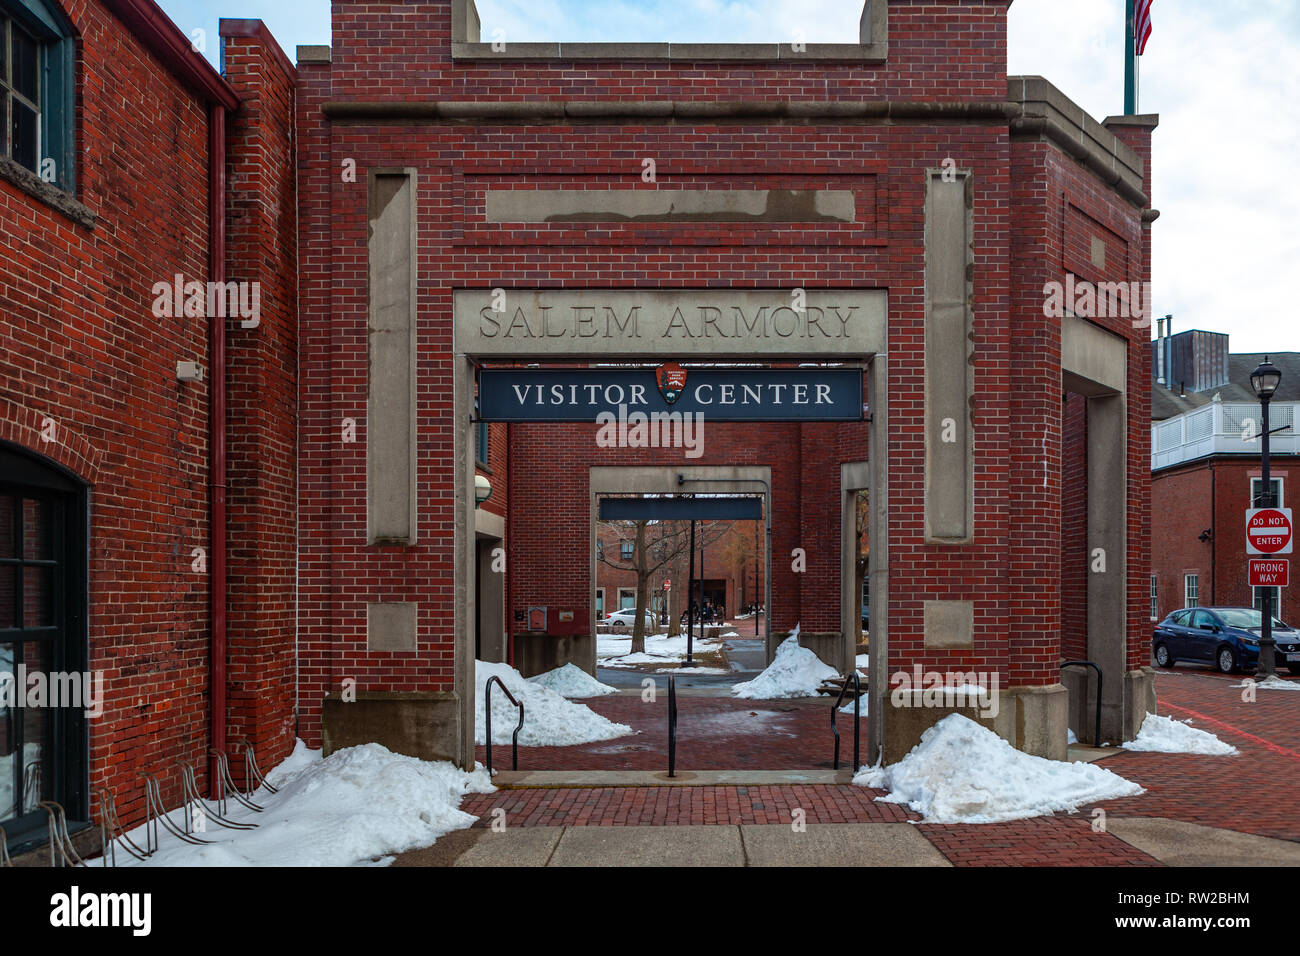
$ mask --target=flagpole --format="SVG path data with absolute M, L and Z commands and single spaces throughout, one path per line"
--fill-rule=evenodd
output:
M 1137 115 L 1137 70 L 1138 66 L 1136 48 L 1135 19 L 1135 6 L 1136 0 L 1126 0 L 1125 61 L 1125 78 L 1124 111 L 1125 115 Z

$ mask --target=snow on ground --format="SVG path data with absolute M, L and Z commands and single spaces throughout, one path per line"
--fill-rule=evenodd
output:
M 705 666 L 675 666 L 671 667 L 657 668 L 655 673 L 691 674 L 708 675 L 723 675 L 731 673 L 731 668 L 721 668 Z
M 527 679 L 552 691 L 567 699 L 596 697 L 616 693 L 618 689 L 609 685 L 602 683 L 572 663 L 567 663 L 561 667 Z
M 1078 744 L 1078 739 L 1074 732 L 1067 727 L 1067 745 Z
M 880 801 L 904 804 L 931 823 L 992 823 L 1045 815 L 1058 811 L 1073 811 L 1083 804 L 1145 793 L 1142 787 L 1092 763 L 1056 761 L 1023 753 L 990 730 L 960 714 L 950 714 L 923 733 L 920 743 L 902 760 L 887 767 L 861 768 L 852 783 L 891 791 Z
M 611 721 L 583 705 L 569 701 L 559 694 L 540 684 L 531 682 L 507 664 L 475 661 L 476 694 L 475 738 L 477 744 L 486 744 L 485 684 L 491 676 L 498 676 L 525 708 L 525 721 L 518 738 L 520 746 L 565 746 L 615 738 L 633 733 L 631 727 Z M 518 719 L 518 710 L 495 685 L 492 696 L 493 744 L 510 744 Z
M 1188 723 L 1155 714 L 1148 714 L 1136 738 L 1121 745 L 1124 750 L 1214 755 L 1234 755 L 1240 752 L 1236 748 L 1223 742 L 1213 734 L 1191 727 Z
M 773 699 L 817 696 L 819 688 L 823 680 L 837 676 L 838 672 L 833 668 L 823 663 L 812 651 L 800 646 L 798 642 L 799 627 L 797 625 L 791 635 L 779 645 L 772 663 L 753 680 L 732 685 L 732 696 L 745 699 Z
M 631 653 L 631 636 L 597 635 L 597 658 L 600 666 L 619 667 L 631 667 L 638 664 L 671 663 L 685 660 L 687 649 L 687 636 L 683 634 L 676 637 L 646 635 L 644 652 Z M 697 635 L 692 642 L 693 653 L 716 650 L 720 644 L 720 639 L 706 639 Z
M 733 630 L 726 633 L 720 635 L 721 639 L 738 639 L 742 636 L 737 632 Z
M 144 861 L 138 861 L 119 848 L 115 858 L 119 866 L 335 866 L 388 864 L 393 854 L 428 845 L 452 830 L 469 827 L 477 818 L 458 809 L 463 794 L 493 792 L 485 769 L 467 773 L 448 762 L 430 762 L 393 753 L 375 742 L 341 750 L 324 759 L 299 741 L 293 754 L 266 776 L 280 792 L 258 791 L 252 800 L 264 808 L 260 814 L 229 800 L 227 820 L 260 824 L 255 830 L 227 830 L 209 819 L 199 837 L 213 842 L 206 846 L 188 845 L 158 826 L 160 849 Z M 143 825 L 128 834 L 138 846 L 146 846 Z M 179 829 L 183 824 L 183 807 L 169 815 Z
M 1275 675 L 1261 680 L 1256 680 L 1252 678 L 1247 678 L 1240 684 L 1231 686 L 1240 689 L 1253 686 L 1257 689 L 1266 690 L 1300 691 L 1300 681 L 1288 681 Z
M 857 654 L 855 660 L 855 666 L 861 671 L 865 671 L 869 665 L 869 654 Z

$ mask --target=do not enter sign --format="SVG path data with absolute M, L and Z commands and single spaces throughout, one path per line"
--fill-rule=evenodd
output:
M 1264 508 L 1247 510 L 1247 553 L 1272 555 L 1292 553 L 1292 513 L 1290 508 Z

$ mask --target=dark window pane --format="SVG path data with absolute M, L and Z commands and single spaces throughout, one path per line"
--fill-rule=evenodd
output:
M 34 172 L 37 172 L 37 114 L 26 105 L 12 98 L 10 103 L 12 114 L 10 129 L 11 133 L 11 156 L 15 161 Z
M 7 33 L 9 21 L 0 16 L 0 85 L 8 85 L 9 79 L 7 64 L 7 52 L 8 46 L 7 37 Z
M 24 567 L 23 572 L 23 628 L 50 626 L 54 624 L 54 604 L 53 597 L 54 567 Z
M 28 559 L 48 560 L 53 558 L 53 537 L 52 506 L 48 501 L 27 498 L 23 500 L 24 523 L 23 530 L 23 557 Z
M 0 566 L 0 629 L 13 628 L 17 626 L 17 584 L 19 567 L 11 565 Z
M 18 497 L 12 495 L 0 495 L 0 558 L 11 558 L 16 556 L 16 543 L 17 523 L 16 518 Z
M 35 104 L 40 106 L 39 91 L 39 48 L 35 39 L 13 23 L 11 27 L 12 37 L 12 84 L 14 89 Z

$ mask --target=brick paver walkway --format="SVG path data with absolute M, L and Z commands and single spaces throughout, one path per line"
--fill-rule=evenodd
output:
M 827 785 L 766 785 L 762 786 L 638 787 L 506 790 L 465 798 L 462 807 L 488 825 L 493 810 L 504 810 L 508 826 L 545 827 L 789 824 L 800 808 L 807 823 L 918 822 L 918 831 L 954 865 L 1093 866 L 1152 866 L 1159 862 L 1113 835 L 1092 830 L 1092 810 L 992 825 L 919 825 L 919 816 L 897 805 L 875 801 L 883 792 L 859 787 Z M 1143 796 L 1099 804 L 1111 817 L 1162 817 L 1300 842 L 1300 692 L 1260 691 L 1254 703 L 1241 700 L 1240 678 L 1181 668 L 1157 674 L 1159 713 L 1191 721 L 1242 751 L 1234 757 L 1118 752 L 1101 764 L 1148 789 Z M 686 770 L 727 769 L 773 770 L 823 768 L 831 765 L 827 701 L 747 701 L 713 698 L 679 698 L 679 767 Z M 640 735 L 581 747 L 521 749 L 520 769 L 664 769 L 666 761 L 663 696 L 653 705 L 628 696 L 587 701 L 597 712 L 643 730 Z M 846 716 L 841 733 L 852 724 Z

